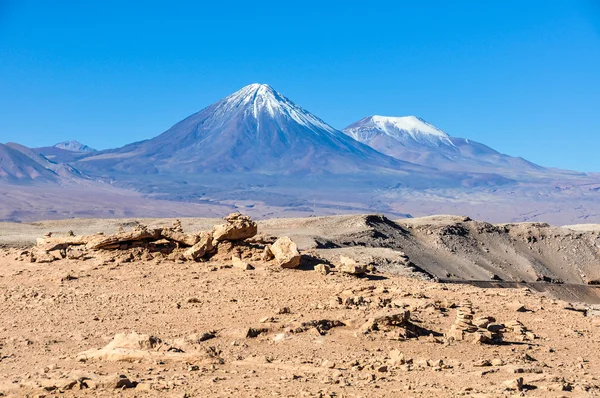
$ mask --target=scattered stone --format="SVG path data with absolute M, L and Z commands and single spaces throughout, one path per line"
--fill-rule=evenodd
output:
M 407 310 L 401 310 L 403 311 L 392 313 L 388 313 L 371 318 L 363 325 L 361 329 L 363 333 L 367 333 L 371 331 L 375 331 L 385 329 L 391 327 L 406 327 L 410 320 L 410 312 Z
M 340 255 L 339 261 L 340 263 L 340 270 L 341 272 L 353 275 L 359 275 L 363 274 L 367 271 L 365 265 L 359 263 L 353 259 L 344 255 Z
M 259 336 L 261 334 L 266 333 L 270 330 L 266 328 L 250 328 L 247 330 L 246 337 L 247 338 L 255 338 Z
M 506 388 L 506 389 L 511 390 L 521 391 L 523 388 L 523 379 L 524 378 L 520 377 L 518 378 L 504 381 L 503 384 Z
M 69 246 L 66 250 L 66 258 L 73 260 L 84 260 L 89 258 L 88 253 L 88 252 L 84 247 L 78 246 Z
M 507 305 L 507 308 L 514 311 L 519 312 L 524 312 L 528 311 L 524 305 L 518 302 L 512 302 Z
M 331 269 L 329 265 L 325 264 L 317 264 L 314 268 L 315 271 L 325 275 L 329 274 Z
M 50 379 L 44 379 L 40 380 L 40 385 L 44 390 L 49 391 L 56 391 L 54 390 L 62 391 L 71 390 L 79 384 L 78 380 L 71 377 L 66 378 Z
M 392 366 L 397 366 L 405 364 L 405 358 L 404 354 L 400 351 L 396 349 L 393 350 L 389 352 L 390 360 L 387 362 Z
M 60 279 L 62 280 L 60 281 L 70 281 L 79 279 L 77 277 L 70 274 L 68 274 Z
M 116 374 L 116 375 L 103 376 L 98 378 L 97 385 L 98 388 L 111 389 L 116 389 L 133 388 L 137 385 L 134 383 L 125 375 L 120 375 Z
M 301 257 L 296 244 L 288 237 L 280 237 L 273 244 L 270 249 L 273 254 L 275 258 L 276 263 L 282 268 L 295 268 L 299 266 Z
M 329 330 L 336 327 L 346 326 L 343 322 L 336 320 L 321 319 L 323 320 L 314 320 L 305 322 L 301 322 L 298 326 L 292 326 L 291 332 L 296 333 L 302 333 L 308 330 L 313 328 L 317 331 L 319 335 L 326 335 Z
M 232 255 L 232 261 L 233 267 L 238 269 L 245 270 L 253 270 L 254 268 L 253 266 L 234 255 L 233 257 Z
M 197 333 L 192 334 L 186 337 L 186 341 L 193 344 L 197 344 L 214 338 L 216 337 L 216 332 L 212 331 L 211 332 Z
M 382 365 L 378 367 L 377 366 L 377 371 L 383 373 L 387 372 L 388 370 L 388 366 L 386 365 Z
M 483 360 L 478 360 L 473 363 L 473 366 L 476 367 L 487 367 L 492 366 L 492 364 L 489 360 L 485 359 L 481 359 Z

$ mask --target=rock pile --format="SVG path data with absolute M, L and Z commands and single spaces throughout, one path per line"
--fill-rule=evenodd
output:
M 474 319 L 475 312 L 470 301 L 459 304 L 456 313 L 456 318 L 450 329 L 446 334 L 446 338 L 457 341 L 470 340 L 474 343 L 491 343 L 498 342 L 501 338 L 500 332 L 502 328 L 498 328 L 494 318 L 485 316 Z
M 506 323 L 505 330 L 510 331 L 517 334 L 519 340 L 524 341 L 533 340 L 537 338 L 537 337 L 533 332 L 529 330 L 525 327 L 523 323 L 518 320 L 513 320 Z

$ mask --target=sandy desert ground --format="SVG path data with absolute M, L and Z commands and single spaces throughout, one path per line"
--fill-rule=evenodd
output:
M 395 222 L 373 215 L 264 220 L 258 223 L 258 235 L 243 240 L 221 240 L 211 254 L 195 262 L 186 257 L 190 248 L 165 239 L 154 242 L 149 239 L 91 249 L 105 238 L 131 233 L 140 223 L 170 229 L 173 219 L 66 220 L 23 224 L 2 223 L 0 242 L 0 396 L 122 396 L 126 397 L 163 396 L 188 397 L 221 396 L 304 396 L 308 397 L 469 396 L 477 397 L 516 396 L 549 397 L 600 395 L 600 312 L 596 306 L 595 281 L 600 253 L 597 228 L 561 228 L 540 224 L 491 225 L 459 217 L 441 216 Z M 296 268 L 282 268 L 279 257 L 265 256 L 265 247 L 273 247 L 280 236 L 289 236 L 298 246 L 303 257 Z M 40 252 L 53 239 L 66 239 L 70 230 L 77 237 L 105 232 L 81 245 Z M 221 219 L 182 219 L 183 232 L 209 231 Z M 439 283 L 446 278 L 455 282 L 514 284 L 520 288 L 482 288 L 463 283 Z M 356 266 L 349 269 L 340 256 L 356 259 Z M 49 231 L 53 234 L 36 247 L 33 242 Z M 553 287 L 544 293 L 535 292 L 537 283 Z

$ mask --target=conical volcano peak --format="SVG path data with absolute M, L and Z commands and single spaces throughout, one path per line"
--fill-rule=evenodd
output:
M 267 84 L 254 83 L 249 85 L 245 86 L 236 92 L 229 96 L 231 97 L 239 95 L 245 97 L 268 96 L 275 96 L 278 94 L 272 87 Z
M 223 101 L 226 105 L 237 107 L 245 105 L 252 105 L 256 108 L 259 106 L 269 106 L 269 108 L 275 108 L 279 102 L 291 102 L 274 90 L 270 85 L 255 83 L 246 86 L 225 98 Z
M 317 117 L 301 107 L 297 105 L 267 84 L 254 83 L 246 86 L 217 103 L 217 113 L 221 115 L 236 113 L 240 111 L 251 116 L 255 119 L 265 118 L 278 120 L 282 123 L 289 121 L 299 124 L 312 130 L 324 130 L 331 133 L 336 130 Z

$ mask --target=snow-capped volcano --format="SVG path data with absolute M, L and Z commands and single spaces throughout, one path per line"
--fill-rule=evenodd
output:
M 451 136 L 435 126 L 416 116 L 393 117 L 377 116 L 371 116 L 362 119 L 341 130 L 358 141 L 370 146 L 378 151 L 397 159 L 445 170 L 475 172 L 493 172 L 509 176 L 513 176 L 525 172 L 532 172 L 539 173 L 547 170 L 523 159 L 504 155 L 485 145 L 471 140 Z
M 86 145 L 74 140 L 70 140 L 72 141 L 66 141 L 55 144 L 53 147 L 69 151 L 76 152 L 96 152 L 96 150 Z
M 265 84 L 251 84 L 181 121 L 162 134 L 150 140 L 134 143 L 116 150 L 100 152 L 87 157 L 80 162 L 84 168 L 99 166 L 130 172 L 153 173 L 178 173 L 254 171 L 269 174 L 312 173 L 346 173 L 371 169 L 418 170 L 422 167 L 397 160 L 382 154 L 342 133 Z
M 244 87 L 238 91 L 224 99 L 218 109 L 218 113 L 214 113 L 216 117 L 222 117 L 235 112 L 241 108 L 251 111 L 253 117 L 258 121 L 261 114 L 266 113 L 274 118 L 283 117 L 293 121 L 314 131 L 323 130 L 335 134 L 335 129 L 327 124 L 317 117 L 305 110 L 295 104 L 268 85 L 255 83 Z M 257 125 L 257 129 L 261 126 Z
M 382 136 L 386 136 L 401 142 L 408 140 L 414 141 L 428 145 L 453 145 L 450 139 L 450 136 L 438 128 L 415 116 L 393 117 L 374 115 L 363 119 L 347 127 L 344 132 L 360 142 L 370 141 Z

